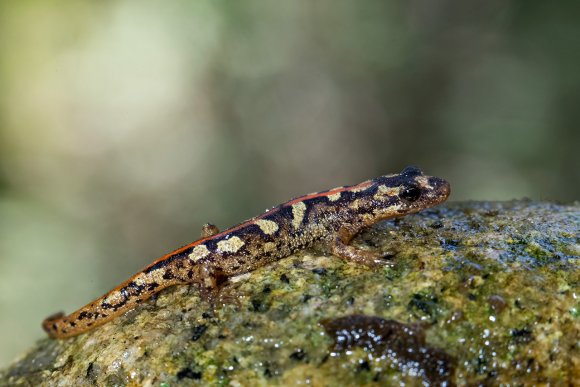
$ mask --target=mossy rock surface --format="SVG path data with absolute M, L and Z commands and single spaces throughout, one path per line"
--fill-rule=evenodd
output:
M 134 386 L 223 385 L 283 385 L 308 384 L 316 386 L 363 385 L 436 384 L 461 385 L 509 383 L 513 385 L 544 384 L 565 385 L 580 380 L 579 230 L 580 204 L 562 205 L 540 201 L 450 203 L 415 215 L 381 223 L 359 236 L 355 242 L 363 248 L 379 249 L 392 265 L 374 270 L 314 251 L 308 250 L 229 281 L 221 291 L 218 308 L 202 298 L 195 286 L 178 286 L 165 291 L 136 310 L 86 334 L 67 340 L 45 339 L 0 374 L 0 386 L 83 385 Z

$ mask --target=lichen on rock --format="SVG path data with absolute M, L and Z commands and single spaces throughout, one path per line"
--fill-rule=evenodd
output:
M 403 218 L 383 222 L 357 237 L 355 243 L 363 248 L 380 250 L 387 265 L 375 271 L 317 251 L 305 251 L 227 282 L 221 291 L 219 299 L 212 302 L 202 299 L 196 286 L 178 286 L 165 291 L 136 310 L 86 334 L 64 341 L 45 339 L 0 374 L 0 386 L 57 385 L 240 385 L 309 383 L 313 385 L 383 385 L 425 382 L 435 384 L 571 384 L 580 378 L 579 232 L 580 212 L 578 203 L 567 205 L 528 201 L 452 203 Z M 342 333 L 360 337 L 348 348 L 336 343 Z M 378 345 L 367 346 L 374 339 Z

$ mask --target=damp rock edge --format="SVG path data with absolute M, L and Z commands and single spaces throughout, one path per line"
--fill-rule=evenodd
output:
M 405 361 L 393 348 L 377 352 L 357 347 L 347 352 L 339 351 L 320 321 L 361 315 L 388 320 L 421 330 L 427 345 L 454 362 L 453 373 L 435 382 L 448 385 L 516 383 L 571 384 L 580 378 L 580 307 L 579 298 L 580 270 L 580 205 L 518 200 L 506 202 L 453 202 L 406 217 L 382 222 L 358 236 L 355 241 L 360 247 L 382 251 L 386 265 L 375 271 L 310 249 L 234 279 L 221 290 L 217 309 L 201 297 L 195 286 L 176 286 L 121 317 L 86 334 L 68 340 L 42 340 L 0 373 L 0 386 L 61 385 L 177 386 L 182 385 L 252 385 L 309 383 L 316 386 L 347 384 L 385 385 L 422 382 L 428 377 L 420 366 Z M 423 351 L 420 344 L 411 350 Z

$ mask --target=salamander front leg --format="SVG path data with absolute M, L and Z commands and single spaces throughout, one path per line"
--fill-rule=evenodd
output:
M 358 233 L 343 227 L 339 231 L 337 236 L 332 243 L 331 250 L 333 254 L 347 260 L 357 263 L 363 264 L 369 267 L 374 268 L 381 266 L 392 266 L 393 264 L 389 262 L 385 262 L 381 255 L 377 251 L 363 250 L 350 245 L 351 239 Z

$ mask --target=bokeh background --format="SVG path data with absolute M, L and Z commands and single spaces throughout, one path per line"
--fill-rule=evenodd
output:
M 525 197 L 569 202 L 579 198 L 580 13 L 576 2 L 504 1 L 250 1 L 149 1 L 55 2 L 34 0 L 0 2 L 0 367 L 44 335 L 39 326 L 43 317 L 60 310 L 72 311 L 122 281 L 160 255 L 198 238 L 201 223 L 210 221 L 223 228 L 243 220 L 293 196 L 401 170 L 407 164 L 416 164 L 428 173 L 447 178 L 453 184 L 453 200 L 506 200 Z

